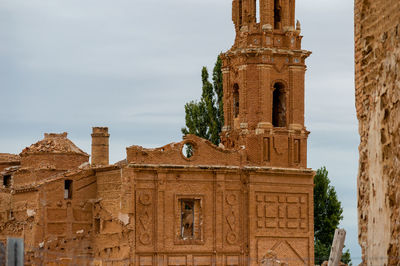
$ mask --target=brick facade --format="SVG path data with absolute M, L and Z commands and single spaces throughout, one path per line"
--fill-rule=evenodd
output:
M 313 200 L 313 171 L 307 168 L 307 138 L 309 133 L 304 126 L 304 88 L 305 60 L 311 52 L 301 50 L 300 25 L 294 23 L 294 0 L 257 1 L 233 0 L 233 19 L 237 35 L 235 43 L 223 56 L 225 124 L 222 136 L 223 144 L 218 147 L 207 141 L 192 135 L 186 136 L 182 142 L 174 143 L 155 149 L 148 149 L 138 146 L 126 147 L 126 159 L 110 166 L 108 160 L 108 128 L 93 128 L 92 141 L 92 165 L 87 155 L 68 140 L 66 134 L 46 134 L 45 139 L 24 150 L 17 159 L 21 166 L 3 168 L 2 176 L 12 176 L 12 184 L 0 188 L 0 241 L 4 241 L 7 236 L 24 237 L 26 247 L 26 264 L 31 265 L 258 265 L 267 261 L 270 253 L 284 265 L 314 265 Z M 193 152 L 189 157 L 184 151 L 189 144 Z M 259 4 L 260 16 L 255 15 Z

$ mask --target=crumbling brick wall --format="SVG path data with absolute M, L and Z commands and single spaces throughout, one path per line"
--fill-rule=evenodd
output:
M 128 169 L 122 169 L 119 167 L 112 166 L 96 169 L 97 200 L 94 206 L 94 228 L 95 232 L 94 243 L 94 255 L 102 261 L 106 263 L 115 263 L 112 265 L 124 265 L 129 262 L 135 247 L 134 222 L 133 224 L 134 211 L 133 207 L 134 185 L 132 181 L 132 170 Z
M 356 106 L 359 122 L 360 144 L 359 148 L 360 154 L 358 183 L 359 241 L 362 248 L 364 265 L 400 265 L 400 229 L 399 225 L 400 209 L 400 192 L 399 188 L 400 170 L 399 158 L 400 154 L 400 62 L 400 2 L 396 0 L 355 0 L 355 47 L 356 79 Z
M 20 156 L 12 154 L 0 153 L 0 174 L 1 176 L 1 172 L 5 170 L 7 168 L 20 165 Z

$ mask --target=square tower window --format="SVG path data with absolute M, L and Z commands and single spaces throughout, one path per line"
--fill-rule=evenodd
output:
M 70 180 L 65 180 L 64 183 L 64 199 L 72 199 L 72 182 L 74 181 Z

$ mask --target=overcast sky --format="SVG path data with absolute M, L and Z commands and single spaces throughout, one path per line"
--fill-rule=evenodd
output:
M 204 64 L 211 69 L 218 53 L 230 49 L 234 39 L 234 30 L 231 20 L 231 0 L 16 0 L 0 0 L 0 152 L 18 153 L 25 147 L 41 139 L 44 132 L 69 132 L 69 138 L 90 154 L 90 135 L 92 126 L 108 126 L 111 134 L 110 145 L 110 158 L 114 162 L 125 158 L 125 147 L 135 144 L 150 147 L 154 147 L 181 140 L 180 128 L 184 125 L 184 104 L 188 101 L 199 98 L 201 93 L 200 69 Z M 344 208 L 344 220 L 342 225 L 348 232 L 346 244 L 351 250 L 353 261 L 358 263 L 361 256 L 357 238 L 357 206 L 356 187 L 358 160 L 358 137 L 354 103 L 353 26 L 353 0 L 297 0 L 297 18 L 302 22 L 303 48 L 314 52 L 307 62 L 308 68 L 306 83 L 306 124 L 311 133 L 309 140 L 309 166 L 315 169 L 326 165 Z

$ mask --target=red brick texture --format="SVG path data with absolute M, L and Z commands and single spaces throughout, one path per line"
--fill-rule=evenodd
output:
M 12 175 L 12 185 L 0 188 L 0 241 L 4 242 L 7 236 L 21 237 L 25 239 L 26 265 L 204 265 L 264 265 L 269 254 L 286 265 L 314 265 L 313 202 L 313 171 L 307 168 L 307 138 L 309 133 L 304 126 L 304 88 L 305 60 L 311 53 L 301 49 L 300 25 L 294 24 L 294 0 L 259 0 L 261 17 L 257 22 L 255 0 L 233 0 L 233 16 L 237 37 L 232 49 L 223 55 L 225 124 L 222 136 L 223 143 L 218 147 L 203 139 L 188 134 L 181 142 L 154 149 L 147 149 L 137 146 L 128 147 L 126 160 L 110 166 L 108 160 L 108 128 L 93 128 L 92 141 L 92 164 L 88 163 L 88 156 L 69 141 L 64 134 L 50 134 L 21 153 L 21 166 L 5 170 Z M 191 154 L 186 153 L 185 145 L 190 145 Z

